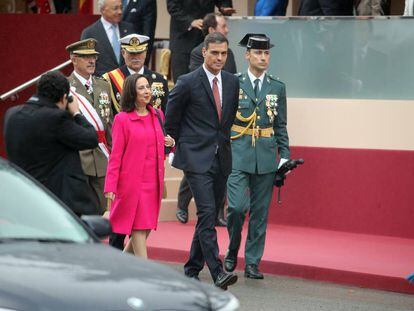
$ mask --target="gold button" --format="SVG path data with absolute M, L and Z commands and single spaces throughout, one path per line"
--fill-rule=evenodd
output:
M 257 116 L 257 119 L 260 120 L 260 116 Z

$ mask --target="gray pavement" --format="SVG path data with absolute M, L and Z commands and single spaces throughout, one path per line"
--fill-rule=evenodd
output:
M 414 295 L 410 295 L 341 285 L 330 283 L 313 281 L 301 279 L 270 275 L 265 275 L 265 280 L 256 280 L 244 279 L 242 271 L 237 271 L 240 280 L 233 286 L 228 289 L 239 299 L 241 306 L 240 311 L 265 311 L 269 310 L 276 311 L 389 311 L 414 311 Z M 200 275 L 201 282 L 212 283 L 210 276 L 206 268 Z M 182 265 L 174 264 L 167 264 L 176 270 L 182 273 L 183 270 Z

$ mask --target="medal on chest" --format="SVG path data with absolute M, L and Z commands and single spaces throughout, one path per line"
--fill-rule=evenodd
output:
M 278 103 L 277 105 L 278 96 L 275 94 L 270 94 L 266 95 L 266 101 L 265 106 L 266 104 L 267 111 L 266 113 L 271 123 L 273 122 L 275 117 L 278 114 L 277 109 Z
M 105 123 L 109 123 L 110 113 L 110 109 L 111 109 L 110 105 L 110 101 L 108 93 L 104 91 L 103 91 L 99 94 L 99 98 L 98 100 L 99 104 L 98 107 L 98 111 L 99 115 L 101 118 Z
M 163 89 L 163 83 L 161 82 L 153 82 L 151 86 L 152 93 L 153 99 L 154 97 L 154 102 L 153 106 L 158 109 L 161 105 L 161 98 L 165 96 L 165 93 Z

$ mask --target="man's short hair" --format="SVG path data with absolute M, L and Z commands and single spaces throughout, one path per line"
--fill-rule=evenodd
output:
M 98 10 L 101 11 L 105 4 L 106 0 L 98 0 Z
M 203 35 L 205 36 L 209 34 L 209 28 L 211 27 L 214 29 L 218 28 L 217 27 L 217 17 L 223 17 L 223 15 L 219 12 L 215 13 L 210 13 L 205 16 L 203 20 L 203 24 L 202 29 Z
M 37 94 L 42 97 L 48 99 L 54 103 L 56 103 L 60 101 L 64 95 L 69 93 L 70 87 L 69 83 L 66 77 L 59 71 L 49 71 L 41 76 L 37 84 Z
M 204 40 L 204 48 L 207 50 L 210 43 L 220 44 L 221 43 L 227 43 L 227 45 L 229 44 L 227 38 L 222 34 L 218 32 L 214 32 L 207 35 Z

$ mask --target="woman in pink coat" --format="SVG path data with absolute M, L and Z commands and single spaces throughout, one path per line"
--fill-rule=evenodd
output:
M 135 74 L 130 76 L 125 80 L 121 102 L 121 112 L 117 114 L 114 120 L 112 131 L 112 150 L 108 164 L 104 190 L 107 198 L 112 200 L 110 215 L 110 220 L 113 232 L 130 235 L 130 239 L 124 250 L 133 253 L 137 256 L 147 258 L 146 240 L 151 230 L 156 229 L 163 191 L 164 165 L 164 148 L 174 146 L 174 140 L 169 136 L 164 137 L 163 130 L 157 115 L 157 111 L 150 104 L 152 96 L 151 89 L 148 79 L 144 75 Z M 158 110 L 159 115 L 164 118 L 162 111 Z

